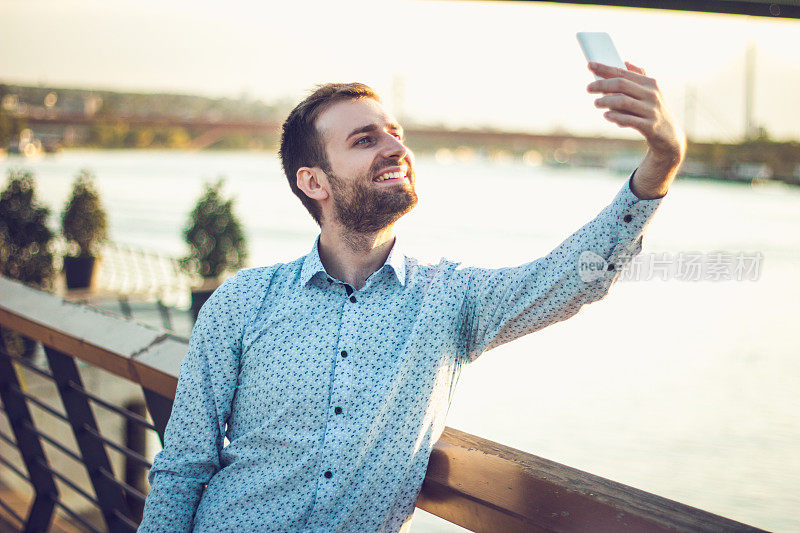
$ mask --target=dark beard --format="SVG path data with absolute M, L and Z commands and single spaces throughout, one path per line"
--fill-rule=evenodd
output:
M 345 180 L 335 175 L 330 168 L 324 170 L 328 176 L 331 185 L 336 217 L 344 227 L 355 233 L 371 233 L 381 230 L 394 223 L 411 210 L 418 203 L 418 198 L 413 188 L 413 169 L 409 168 L 409 178 L 412 183 L 411 187 L 394 187 L 381 190 L 371 180 L 381 169 L 390 166 L 385 163 L 377 168 L 371 169 L 369 175 L 355 180 L 348 187 Z

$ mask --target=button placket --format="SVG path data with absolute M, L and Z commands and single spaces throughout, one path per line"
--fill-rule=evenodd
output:
M 338 350 L 334 356 L 336 360 L 332 379 L 328 417 L 328 434 L 331 439 L 330 457 L 339 455 L 342 442 L 342 433 L 344 429 L 342 423 L 346 421 L 344 410 L 350 403 L 350 396 L 353 386 L 353 348 L 357 339 L 358 309 L 347 302 L 355 291 L 349 284 L 343 283 L 347 299 L 340 317 L 341 321 Z
M 356 303 L 361 297 L 350 285 L 331 278 L 329 284 L 337 299 L 345 292 L 339 313 L 338 338 L 330 356 L 334 365 L 331 380 L 325 436 L 317 469 L 317 493 L 312 515 L 328 512 L 333 503 L 332 499 L 343 480 L 339 467 L 348 455 L 348 429 L 352 423 L 351 414 L 357 409 L 352 398 L 355 380 L 354 357 L 357 357 L 362 335 L 359 326 L 359 317 L 362 313 L 361 302 Z M 344 291 L 338 287 L 343 285 Z

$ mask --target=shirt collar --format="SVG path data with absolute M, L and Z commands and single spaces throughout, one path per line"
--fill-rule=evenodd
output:
M 399 241 L 397 236 L 395 236 L 395 241 L 385 263 L 391 266 L 398 280 L 402 286 L 405 286 L 406 280 L 405 256 L 401 248 L 398 243 Z
M 319 235 L 318 235 L 310 252 L 305 257 L 301 268 L 300 277 L 300 282 L 302 286 L 307 285 L 314 275 L 320 272 L 327 275 L 319 255 Z M 405 258 L 404 254 L 398 245 L 398 240 L 395 236 L 395 242 L 383 266 L 389 265 L 392 269 L 401 285 L 405 285 L 406 272 L 405 267 Z

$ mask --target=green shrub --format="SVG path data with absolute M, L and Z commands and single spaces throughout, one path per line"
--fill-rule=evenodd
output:
M 54 278 L 53 256 L 49 245 L 53 235 L 47 224 L 49 209 L 38 205 L 35 196 L 35 181 L 32 172 L 12 169 L 8 171 L 9 182 L 7 187 L 0 195 L 0 274 L 44 290 L 51 290 Z M 0 339 L 5 349 L 11 354 L 27 358 L 34 357 L 36 342 L 7 328 L 0 328 Z
M 8 173 L 9 183 L 0 196 L 0 274 L 44 289 L 50 289 L 54 278 L 53 255 L 50 249 L 50 242 L 53 236 L 52 232 L 47 226 L 49 210 L 36 202 L 34 175 L 29 171 L 10 169 Z
M 190 249 L 190 254 L 180 260 L 186 271 L 199 274 L 205 278 L 218 278 L 224 271 L 243 268 L 247 255 L 246 242 L 241 225 L 233 211 L 233 199 L 223 200 L 221 191 L 225 179 L 221 177 L 215 185 L 205 183 L 204 192 L 189 217 L 183 235 Z
M 106 213 L 101 204 L 99 196 L 94 184 L 94 175 L 88 170 L 84 169 L 80 171 L 73 184 L 72 195 L 62 214 L 62 233 L 73 249 L 71 254 L 75 255 L 75 246 L 80 256 L 97 256 L 99 252 L 99 246 L 107 237 L 107 224 Z

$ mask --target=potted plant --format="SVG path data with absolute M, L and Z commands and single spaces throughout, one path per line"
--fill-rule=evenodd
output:
M 50 245 L 53 234 L 46 224 L 49 213 L 48 209 L 39 205 L 36 200 L 34 176 L 31 172 L 11 169 L 8 173 L 9 182 L 6 188 L 0 195 L 0 274 L 46 291 L 51 289 L 54 276 L 53 257 Z M 7 349 L 13 354 L 29 358 L 34 354 L 36 342 L 7 329 L 2 329 L 2 339 Z
M 91 286 L 91 282 L 100 245 L 107 237 L 107 223 L 106 214 L 100 202 L 99 195 L 94 184 L 94 175 L 88 170 L 84 169 L 80 171 L 73 185 L 72 194 L 62 214 L 62 231 L 65 238 L 68 242 L 69 254 L 64 257 L 64 271 L 68 289 L 87 288 Z
M 195 321 L 201 307 L 219 285 L 225 272 L 242 268 L 247 257 L 246 240 L 240 223 L 233 211 L 233 199 L 225 200 L 222 195 L 222 188 L 224 184 L 224 178 L 220 178 L 216 184 L 206 183 L 202 194 L 190 215 L 183 233 L 184 238 L 190 249 L 190 254 L 180 260 L 185 270 L 202 278 L 202 285 L 192 290 L 192 311 Z

